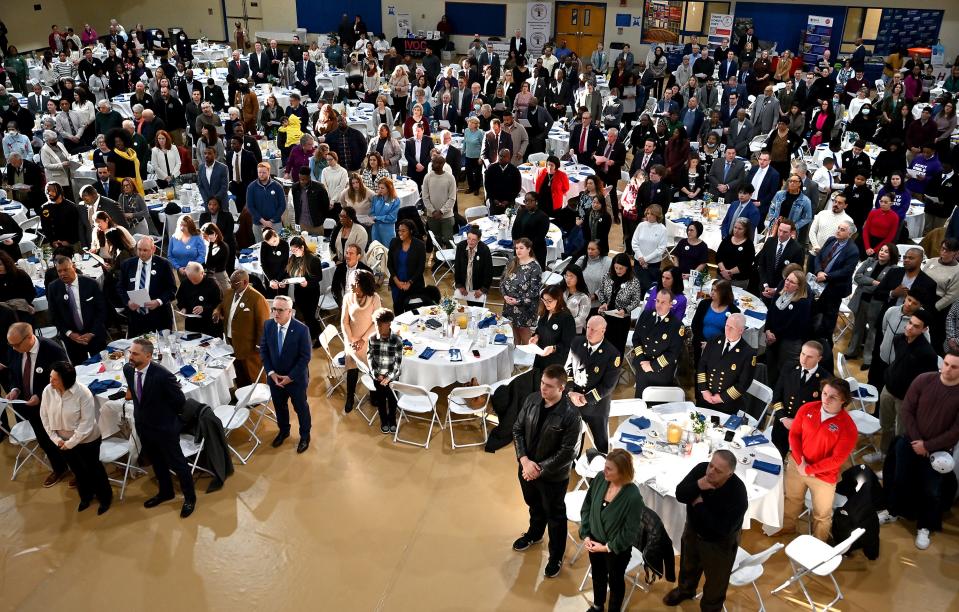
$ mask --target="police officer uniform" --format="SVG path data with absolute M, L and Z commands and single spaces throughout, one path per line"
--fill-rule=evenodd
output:
M 612 394 L 618 382 L 620 372 L 621 358 L 619 353 L 609 341 L 605 339 L 595 347 L 591 347 L 584 336 L 577 336 L 572 343 L 565 368 L 568 376 L 568 390 L 582 393 L 587 401 L 586 405 L 579 408 L 581 417 L 589 429 L 597 450 L 603 453 L 608 453 L 608 421 Z
M 654 311 L 643 311 L 638 320 L 633 335 L 632 359 L 635 372 L 636 388 L 635 397 L 640 399 L 645 388 L 651 386 L 671 386 L 675 384 L 675 376 L 684 341 L 685 329 L 680 320 L 671 313 L 662 318 Z M 639 364 L 644 361 L 649 361 L 652 371 L 647 373 Z
M 696 393 L 697 405 L 709 407 L 734 415 L 744 408 L 744 396 L 752 381 L 756 362 L 756 352 L 742 338 L 727 350 L 727 341 L 724 334 L 706 343 L 697 371 Z M 721 395 L 722 403 L 713 405 L 706 403 L 702 396 L 703 390 Z
M 807 403 L 820 400 L 821 381 L 828 379 L 828 372 L 819 365 L 810 373 L 803 370 L 799 364 L 783 372 L 780 376 L 774 390 L 770 410 L 773 416 L 772 442 L 785 457 L 789 450 L 789 430 L 780 422 L 781 418 L 795 418 L 796 413 L 801 406 Z

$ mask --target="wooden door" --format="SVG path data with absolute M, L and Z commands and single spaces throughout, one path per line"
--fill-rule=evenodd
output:
M 568 48 L 575 52 L 582 59 L 587 62 L 590 55 L 596 48 L 597 43 L 604 42 L 606 11 L 605 5 L 578 3 L 556 2 L 555 41 L 565 40 Z

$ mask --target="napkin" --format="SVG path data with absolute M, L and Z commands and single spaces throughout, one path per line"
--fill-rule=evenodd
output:
M 324 269 L 330 267 L 330 262 L 328 261 L 323 261 L 321 265 L 321 268 Z
M 496 243 L 500 246 L 508 248 L 512 248 L 514 245 L 513 241 L 504 239 L 505 240 L 500 240 Z
M 120 388 L 122 386 L 120 382 L 115 380 L 96 380 L 88 385 L 89 390 L 95 395 L 108 390 Z
M 752 467 L 758 470 L 775 475 L 779 475 L 781 471 L 781 466 L 777 464 L 769 462 L 763 461 L 757 459 L 753 461 Z
M 38 263 L 40 262 L 38 257 L 34 256 L 32 256 L 27 258 L 27 261 L 31 263 Z
M 431 358 L 435 354 L 435 350 L 427 346 L 419 356 L 422 359 L 427 360 Z
M 745 316 L 751 317 L 761 321 L 766 321 L 766 313 L 763 313 L 748 309 L 743 312 Z
M 190 365 L 185 365 L 179 369 L 179 373 L 185 378 L 189 379 L 197 373 L 196 369 Z
M 739 427 L 742 422 L 742 417 L 738 415 L 731 415 L 724 424 L 724 427 L 728 429 L 734 430 Z
M 101 361 L 99 354 L 94 354 L 85 360 L 82 365 L 91 365 L 97 363 Z
M 45 296 L 46 291 L 44 287 L 42 286 L 35 286 L 35 289 L 36 297 L 41 297 Z
M 256 261 L 257 260 L 253 257 L 240 257 L 239 260 L 240 263 L 252 263 Z
M 624 446 L 627 451 L 632 454 L 638 455 L 642 454 L 642 446 L 628 442 L 624 442 Z
M 405 339 L 404 338 L 403 343 L 404 348 L 408 347 L 412 348 L 413 345 L 411 341 Z
M 638 443 L 643 441 L 647 438 L 644 436 L 640 436 L 627 433 L 622 433 L 620 436 L 622 440 L 625 440 Z
M 494 344 L 506 344 L 508 340 L 506 335 L 504 334 L 496 334 L 494 338 Z
M 635 426 L 640 429 L 646 429 L 650 427 L 651 423 L 649 419 L 645 417 L 633 417 L 628 421 Z
M 691 224 L 693 221 L 693 219 L 689 217 L 681 217 L 671 220 L 675 223 L 677 223 L 682 224 L 687 226 Z
M 478 328 L 483 329 L 487 328 L 496 324 L 496 319 L 495 315 L 491 315 L 481 320 L 478 324 Z
M 244 249 L 240 249 L 240 254 L 243 255 L 250 255 L 254 253 L 256 249 L 250 248 L 242 248 Z
M 545 240 L 547 246 L 552 246 L 553 244 L 553 240 L 547 237 Z
M 574 183 L 578 183 L 579 181 L 579 179 L 575 177 L 569 177 L 569 182 Z
M 484 245 L 485 244 L 490 245 L 496 242 L 496 238 L 494 236 L 490 236 L 483 240 Z
M 743 443 L 748 447 L 768 443 L 769 441 L 765 436 L 761 434 L 750 436 L 746 436 L 742 438 Z

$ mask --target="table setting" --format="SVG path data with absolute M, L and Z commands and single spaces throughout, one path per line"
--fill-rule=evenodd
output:
M 714 451 L 726 448 L 737 457 L 736 473 L 746 486 L 748 502 L 743 529 L 748 529 L 753 519 L 774 531 L 782 526 L 784 473 L 781 455 L 770 441 L 739 415 L 730 415 L 711 409 L 699 408 L 689 401 L 662 404 L 650 408 L 639 402 L 634 416 L 622 422 L 611 438 L 611 447 L 625 449 L 633 455 L 636 483 L 640 488 L 645 504 L 660 516 L 678 554 L 685 524 L 686 507 L 675 498 L 676 485 L 700 462 L 707 462 Z
M 493 255 L 512 257 L 514 247 L 511 235 L 511 228 L 516 216 L 502 214 L 484 217 L 471 221 L 469 225 L 475 225 L 481 230 L 482 240 L 489 248 Z M 562 232 L 554 223 L 550 223 L 547 235 L 547 260 L 552 261 L 561 259 L 564 247 Z M 457 244 L 466 238 L 468 226 L 454 235 L 453 242 Z
M 29 275 L 36 291 L 36 297 L 32 305 L 37 312 L 48 311 L 49 305 L 46 295 L 45 273 L 48 268 L 52 266 L 52 262 L 43 262 L 37 255 L 18 260 L 17 266 Z M 98 260 L 87 253 L 73 255 L 73 262 L 78 273 L 94 280 L 102 287 L 103 283 L 103 270 Z
M 237 268 L 264 279 L 264 273 L 260 261 L 260 248 L 262 243 L 257 243 L 249 247 L 240 249 L 237 255 Z M 322 236 L 309 234 L 304 231 L 296 235 L 302 237 L 315 256 L 320 258 L 324 273 L 333 266 L 328 240 Z M 287 234 L 285 230 L 280 230 L 281 239 L 289 240 L 294 234 Z
M 513 342 L 512 331 L 508 320 L 483 307 L 466 306 L 448 297 L 443 300 L 451 302 L 449 310 L 439 306 L 427 306 L 401 314 L 393 321 L 392 328 L 403 340 L 404 349 L 400 381 L 429 388 L 445 387 L 454 383 L 467 383 L 474 377 L 481 384 L 490 384 L 510 377 L 513 367 Z
M 683 226 L 681 237 L 685 238 L 685 228 L 694 221 L 700 222 L 703 226 L 703 233 L 700 237 L 713 252 L 717 251 L 722 240 L 721 226 L 730 205 L 724 202 L 711 202 L 707 203 L 702 200 L 672 202 L 668 208 L 665 215 L 666 220 Z

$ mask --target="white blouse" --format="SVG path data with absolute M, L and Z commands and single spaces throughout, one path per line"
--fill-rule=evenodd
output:
M 632 246 L 636 257 L 643 257 L 647 263 L 655 263 L 660 262 L 667 245 L 667 233 L 666 226 L 661 223 L 652 223 L 644 221 L 637 226 L 632 239 Z
M 49 385 L 45 388 L 41 396 L 40 416 L 45 430 L 52 441 L 56 444 L 62 440 L 65 448 L 71 449 L 80 444 L 94 441 L 101 436 L 97 423 L 97 410 L 93 395 L 85 385 L 76 383 L 62 394 Z
M 321 177 L 321 181 L 331 198 L 335 201 L 338 197 L 348 186 L 349 179 L 347 169 L 340 165 L 335 166 L 337 167 L 328 166 L 324 168 Z

